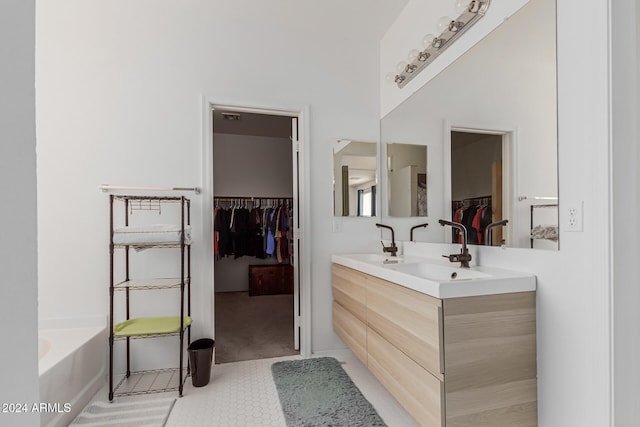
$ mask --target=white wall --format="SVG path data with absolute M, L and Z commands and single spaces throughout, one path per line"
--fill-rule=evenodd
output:
M 612 29 L 613 120 L 612 124 L 613 140 L 613 239 L 614 262 L 613 267 L 614 286 L 613 290 L 614 328 L 614 368 L 615 424 L 621 426 L 630 426 L 636 424 L 640 418 L 640 407 L 637 400 L 640 395 L 640 367 L 638 363 L 640 351 L 640 335 L 637 327 L 640 323 L 640 310 L 637 305 L 640 299 L 638 251 L 637 238 L 639 231 L 637 213 L 640 208 L 640 176 L 637 169 L 640 162 L 638 122 L 640 97 L 640 86 L 638 82 L 640 67 L 638 52 L 640 45 L 640 33 L 637 26 L 640 21 L 640 8 L 637 2 L 617 2 L 612 2 L 612 18 L 615 23 Z
M 462 145 L 456 144 L 452 142 L 451 157 L 452 173 L 451 171 L 452 193 L 452 200 L 462 200 L 466 198 L 480 197 L 492 194 L 492 179 L 491 168 L 494 161 L 502 159 L 502 138 L 499 136 L 486 136 L 470 144 Z
M 39 425 L 39 413 L 31 412 L 32 404 L 39 402 L 37 324 L 37 263 L 36 188 L 35 61 L 35 1 L 9 0 L 0 5 L 0 55 L 3 65 L 0 69 L 0 167 L 0 190 L 3 200 L 3 208 L 0 212 L 0 266 L 3 275 L 0 284 L 0 335 L 3 341 L 0 356 L 0 373 L 3 385 L 0 389 L 0 403 L 28 404 L 27 413 L 0 413 L 0 425 L 27 426 Z
M 108 313 L 108 236 L 107 197 L 96 189 L 102 183 L 126 185 L 199 186 L 202 180 L 202 97 L 222 105 L 236 105 L 298 111 L 308 108 L 307 126 L 309 130 L 306 153 L 310 156 L 309 208 L 313 226 L 306 236 L 312 264 L 305 267 L 311 271 L 313 349 L 329 349 L 343 346 L 331 329 L 330 253 L 362 250 L 379 244 L 374 219 L 361 219 L 341 233 L 332 233 L 332 184 L 331 167 L 332 141 L 339 138 L 377 141 L 378 135 L 378 41 L 406 0 L 299 2 L 289 0 L 228 2 L 187 0 L 179 3 L 151 1 L 43 0 L 38 3 L 37 17 L 38 199 L 40 238 L 40 313 L 42 317 L 81 316 Z M 202 282 L 211 261 L 210 253 L 202 252 L 204 238 L 197 233 L 194 242 L 194 335 L 211 335 L 211 284 Z M 204 226 L 200 197 L 193 194 L 193 227 Z
M 558 0 L 557 9 L 559 193 L 562 225 L 564 205 L 578 201 L 584 201 L 584 232 L 560 232 L 560 248 L 558 252 L 479 247 L 475 262 L 536 273 L 537 278 L 539 426 L 610 426 L 612 411 L 611 399 L 610 310 L 610 221 L 609 200 L 610 194 L 608 80 L 608 14 L 606 2 L 590 2 L 588 7 L 578 0 Z M 430 148 L 430 158 L 440 155 Z M 637 422 L 637 416 L 625 418 L 633 423 Z M 524 25 L 521 30 L 528 35 L 530 30 Z M 404 227 L 408 221 L 393 223 Z
M 214 133 L 213 161 L 214 195 L 219 196 L 242 196 L 293 197 L 293 170 L 291 141 L 287 138 L 264 137 L 244 135 L 237 135 Z

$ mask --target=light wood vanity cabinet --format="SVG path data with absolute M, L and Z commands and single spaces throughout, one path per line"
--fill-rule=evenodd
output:
M 370 276 L 370 284 L 367 288 L 366 299 L 366 320 L 369 327 L 379 333 L 388 341 L 424 368 L 434 373 L 443 373 L 441 345 L 442 312 L 440 300 L 398 285 Z
M 367 361 L 366 344 L 366 313 L 365 296 L 367 275 L 358 271 L 340 266 L 335 264 L 332 271 L 333 307 L 333 321 L 334 331 L 366 366 Z
M 537 426 L 536 335 L 535 292 L 526 292 L 457 298 L 439 299 L 337 264 L 333 264 L 334 330 L 388 390 L 422 426 L 462 427 Z

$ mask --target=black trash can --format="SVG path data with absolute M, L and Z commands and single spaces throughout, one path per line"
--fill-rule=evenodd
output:
M 193 341 L 188 347 L 190 363 L 192 383 L 194 387 L 201 387 L 207 385 L 210 379 L 212 362 L 213 358 L 214 343 L 213 339 L 204 338 Z

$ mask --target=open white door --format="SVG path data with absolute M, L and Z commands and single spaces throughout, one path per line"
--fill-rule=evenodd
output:
M 299 215 L 300 211 L 299 206 L 299 168 L 300 142 L 298 130 L 298 118 L 293 116 L 291 133 L 292 147 L 293 177 L 293 241 L 292 262 L 294 269 L 294 348 L 300 351 L 300 335 L 301 327 L 300 304 L 300 280 L 301 270 L 299 262 L 300 246 L 300 225 L 301 223 Z

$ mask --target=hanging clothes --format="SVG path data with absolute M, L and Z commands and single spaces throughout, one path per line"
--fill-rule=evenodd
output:
M 467 244 L 478 244 L 477 238 L 477 234 L 473 228 L 473 220 L 478 209 L 478 206 L 473 205 L 465 209 L 462 221 L 462 225 L 464 225 L 467 231 Z
M 486 226 L 492 222 L 492 212 L 490 198 L 484 197 L 482 198 L 466 199 L 463 201 L 454 202 L 454 207 L 452 215 L 452 221 L 463 225 L 467 231 L 467 244 L 487 244 L 484 240 Z M 463 243 L 463 238 L 462 233 L 457 228 L 452 228 L 452 242 Z
M 277 208 L 271 208 L 268 214 L 267 219 L 266 248 L 265 253 L 273 257 L 276 247 L 275 235 L 276 231 L 277 219 Z
M 214 211 L 214 231 L 213 235 L 214 253 L 214 259 L 219 259 L 220 254 L 219 249 L 219 232 L 216 224 L 218 223 L 218 219 L 220 208 L 216 207 Z
M 236 204 L 226 208 L 216 206 L 214 217 L 214 253 L 215 259 L 231 256 L 238 258 L 245 256 L 251 256 L 261 259 L 274 258 L 280 263 L 290 262 L 292 247 L 292 211 L 287 203 L 263 208 L 255 205 L 250 209 L 245 205 Z
M 475 235 L 476 244 L 483 244 L 483 235 L 480 223 L 481 218 L 484 210 L 484 206 L 479 206 L 476 212 L 472 221 L 472 228 Z
M 249 238 L 248 242 L 247 251 L 247 256 L 254 256 L 261 259 L 264 259 L 264 254 L 262 230 L 262 213 L 261 209 L 254 207 L 250 212 L 248 224 L 248 234 Z
M 230 249 L 231 242 L 230 237 L 230 212 L 225 209 L 218 209 L 216 212 L 216 216 L 214 222 L 214 229 L 218 234 L 218 259 L 227 256 L 231 252 Z
M 234 210 L 234 220 L 232 228 L 233 244 L 234 249 L 233 253 L 235 259 L 246 255 L 247 250 L 249 211 L 245 208 L 240 207 L 235 209 Z

